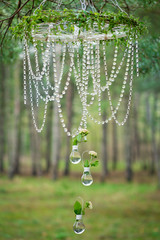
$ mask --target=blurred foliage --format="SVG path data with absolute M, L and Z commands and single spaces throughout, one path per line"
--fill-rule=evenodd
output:
M 159 71 L 160 61 L 160 37 L 155 36 L 149 36 L 146 38 L 141 39 L 140 44 L 140 71 L 142 74 L 146 74 L 151 71 Z

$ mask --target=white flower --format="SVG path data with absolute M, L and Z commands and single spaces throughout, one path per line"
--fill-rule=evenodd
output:
M 81 134 L 85 136 L 89 134 L 89 131 L 86 129 L 82 129 L 78 132 Z
M 91 201 L 88 201 L 88 207 L 89 209 L 93 209 L 93 205 Z
M 89 155 L 91 155 L 91 156 L 96 158 L 97 157 L 97 153 L 94 151 L 89 151 Z

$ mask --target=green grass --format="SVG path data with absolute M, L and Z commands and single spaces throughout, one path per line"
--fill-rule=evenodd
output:
M 80 239 L 89 240 L 160 240 L 160 193 L 156 189 L 156 184 L 151 183 L 147 184 L 127 183 L 106 183 L 104 184 L 95 182 L 91 187 L 85 187 L 80 184 L 79 180 L 64 178 L 54 182 L 46 178 L 16 177 L 13 181 L 9 181 L 6 177 L 1 177 L 0 182 L 0 240 L 4 240 L 8 239 L 15 240 L 52 240 L 57 239 L 76 240 Z M 86 231 L 81 235 L 75 235 L 72 229 L 75 217 L 73 211 L 73 205 L 77 196 L 81 196 L 86 200 L 91 200 L 94 206 L 93 210 L 86 210 L 86 214 L 84 217 L 84 223 L 86 227 Z

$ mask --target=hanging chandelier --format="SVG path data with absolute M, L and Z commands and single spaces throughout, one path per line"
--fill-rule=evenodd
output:
M 87 120 L 90 119 L 98 124 L 105 124 L 113 119 L 119 126 L 124 125 L 128 118 L 131 104 L 134 69 L 135 65 L 137 77 L 139 75 L 138 60 L 138 38 L 145 28 L 143 24 L 136 19 L 127 15 L 119 6 L 116 0 L 111 0 L 121 11 L 117 14 L 108 12 L 99 13 L 95 11 L 94 7 L 90 5 L 91 11 L 86 11 L 86 0 L 81 0 L 82 10 L 43 10 L 43 4 L 47 1 L 44 0 L 32 16 L 24 17 L 20 23 L 13 29 L 15 35 L 22 38 L 24 42 L 24 104 L 30 103 L 32 116 L 34 125 L 37 132 L 41 132 L 45 124 L 47 113 L 47 107 L 50 102 L 55 102 L 58 109 L 59 118 L 63 128 L 67 135 L 72 137 L 72 151 L 70 155 L 70 160 L 73 164 L 77 164 L 81 161 L 84 169 L 81 181 L 84 186 L 90 186 L 93 182 L 90 168 L 98 166 L 97 153 L 94 151 L 85 151 L 82 155 L 78 152 L 78 144 L 87 141 L 87 136 L 89 132 L 87 129 Z M 62 105 L 62 101 L 72 80 L 74 80 L 82 108 L 81 120 L 75 131 L 71 133 L 66 127 Z M 84 202 L 80 197 L 80 201 L 76 201 L 74 205 L 74 212 L 76 215 L 76 220 L 72 228 L 76 234 L 81 234 L 86 230 L 82 220 L 86 208 L 92 208 L 92 202 Z M 121 89 L 117 104 L 113 103 L 111 88 L 116 83 L 118 78 L 122 78 Z M 118 120 L 117 115 L 123 100 L 127 95 L 127 107 L 125 115 L 122 120 Z M 104 107 L 103 105 L 104 97 L 109 106 L 111 114 L 107 119 L 100 120 Z M 114 50 L 113 59 L 110 72 L 107 62 L 108 57 L 107 46 L 113 46 Z M 38 124 L 37 111 L 42 102 L 44 107 L 43 119 L 41 125 Z M 94 113 L 97 106 L 97 112 L 98 118 L 92 115 L 91 107 L 94 106 Z M 84 158 L 84 154 L 88 153 L 88 159 Z
M 47 1 L 45 0 L 42 3 L 40 8 L 36 10 L 32 16 L 25 17 L 14 29 L 14 33 L 22 38 L 24 42 L 24 104 L 30 101 L 32 116 L 35 129 L 40 133 L 43 129 L 45 124 L 47 112 L 47 106 L 50 101 L 56 101 L 58 107 L 58 111 L 61 124 L 68 136 L 74 135 L 67 129 L 65 122 L 61 102 L 66 93 L 73 75 L 82 107 L 82 114 L 80 123 L 77 127 L 77 132 L 83 128 L 87 128 L 87 120 L 88 118 L 98 124 L 104 124 L 114 119 L 119 126 L 124 124 L 128 117 L 130 109 L 132 94 L 132 90 L 134 67 L 136 65 L 137 76 L 139 75 L 138 62 L 138 36 L 143 32 L 144 28 L 143 24 L 136 19 L 130 17 L 122 11 L 116 14 L 107 12 L 99 13 L 94 10 L 92 5 L 91 7 L 92 11 L 86 11 L 85 0 L 82 4 L 82 10 L 43 10 L 42 5 Z M 98 115 L 101 116 L 102 112 L 102 96 L 105 91 L 107 92 L 107 100 L 110 106 L 111 114 L 107 119 L 101 121 L 92 116 L 89 108 L 94 105 L 96 99 L 98 103 Z M 122 87 L 117 105 L 113 106 L 110 89 L 112 85 L 122 73 L 120 73 L 124 68 Z M 122 121 L 117 120 L 117 114 L 125 93 L 126 85 L 130 86 L 126 113 Z M 110 75 L 108 72 L 106 47 L 109 42 L 114 42 L 114 55 Z M 44 113 L 42 122 L 40 127 L 37 122 L 35 110 L 39 105 L 41 101 L 44 102 Z M 120 60 L 117 59 L 122 44 L 123 46 L 123 54 Z M 105 84 L 102 85 L 101 80 L 102 70 L 105 74 Z M 65 64 L 70 65 L 66 73 Z

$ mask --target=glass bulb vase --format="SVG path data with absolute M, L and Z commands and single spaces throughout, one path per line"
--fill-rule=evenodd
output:
M 82 215 L 76 215 L 76 220 L 73 226 L 73 229 L 76 234 L 82 234 L 85 230 L 85 225 L 83 223 L 82 219 Z
M 90 171 L 90 167 L 84 167 L 83 176 L 82 174 L 81 181 L 84 186 L 89 186 L 93 183 L 93 179 Z
M 70 159 L 71 163 L 76 164 L 77 164 L 81 161 L 81 157 L 79 152 L 78 151 L 78 145 L 73 145 L 72 147 L 72 151 L 70 155 Z

